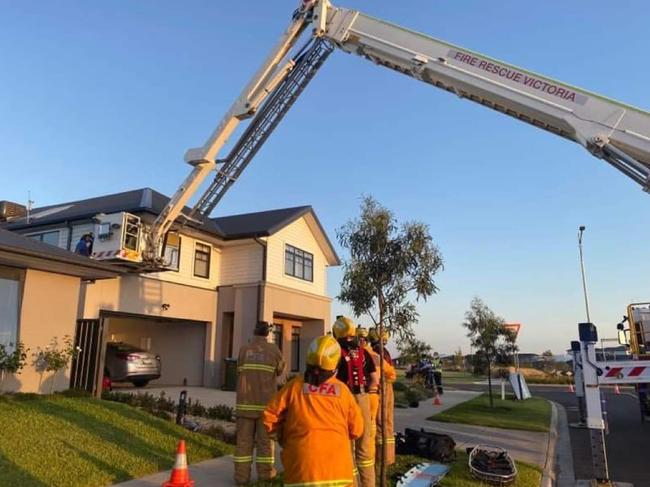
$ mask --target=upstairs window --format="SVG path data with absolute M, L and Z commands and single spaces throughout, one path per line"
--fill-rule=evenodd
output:
M 165 262 L 170 270 L 178 271 L 179 267 L 181 244 L 181 238 L 179 234 L 174 232 L 168 232 L 165 239 L 164 254 L 164 258 Z
M 313 280 L 313 254 L 299 249 L 290 245 L 285 245 L 285 274 L 293 277 L 312 282 Z
M 58 246 L 59 244 L 59 237 L 60 233 L 58 229 L 57 231 L 52 231 L 41 233 L 36 234 L 28 235 L 29 238 L 51 245 Z
M 194 276 L 208 279 L 210 276 L 210 268 L 211 246 L 199 243 L 196 243 L 194 259 Z

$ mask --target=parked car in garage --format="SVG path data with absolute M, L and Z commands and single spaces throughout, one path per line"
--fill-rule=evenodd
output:
M 161 360 L 160 356 L 156 354 L 123 342 L 109 342 L 107 344 L 105 364 L 111 383 L 120 382 L 130 382 L 136 387 L 144 387 L 152 380 L 160 378 L 161 372 Z

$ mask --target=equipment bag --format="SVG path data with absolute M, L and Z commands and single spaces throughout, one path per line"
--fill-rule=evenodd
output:
M 397 433 L 396 448 L 398 454 L 410 454 L 419 456 L 444 463 L 451 463 L 456 459 L 455 442 L 450 435 L 440 434 L 429 431 L 406 428 L 404 434 Z

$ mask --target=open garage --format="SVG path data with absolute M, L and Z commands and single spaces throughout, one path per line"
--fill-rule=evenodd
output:
M 107 342 L 123 342 L 160 356 L 162 366 L 160 379 L 151 381 L 151 385 L 177 385 L 200 386 L 204 385 L 204 373 L 206 361 L 206 336 L 208 332 L 208 323 L 199 321 L 154 317 L 143 315 L 111 314 L 104 315 L 104 321 L 107 325 L 107 331 L 105 335 Z

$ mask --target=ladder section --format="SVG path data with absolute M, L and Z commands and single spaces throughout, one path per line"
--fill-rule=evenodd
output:
M 317 72 L 334 48 L 332 43 L 323 39 L 315 38 L 299 53 L 295 59 L 296 64 L 294 68 L 272 93 L 253 119 L 226 158 L 217 162 L 221 164 L 214 179 L 192 210 L 192 215 L 200 215 L 207 218 L 228 190 L 247 166 Z

